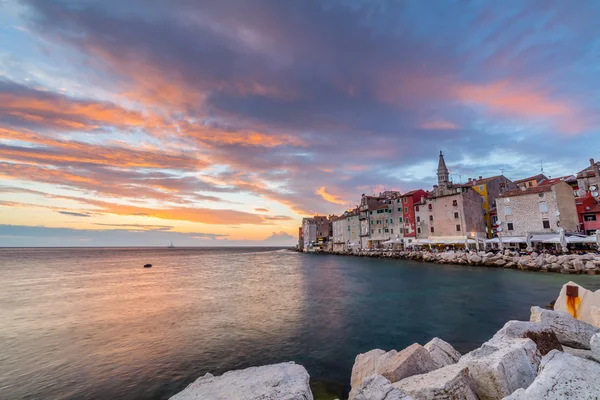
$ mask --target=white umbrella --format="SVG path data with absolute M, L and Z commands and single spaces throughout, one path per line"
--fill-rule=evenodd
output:
M 597 229 L 595 233 L 595 237 L 596 243 L 598 247 L 599 251 L 600 249 L 600 229 Z
M 498 246 L 500 250 L 503 250 L 504 248 L 502 238 L 499 234 L 498 237 Z
M 561 246 L 563 253 L 569 252 L 568 251 L 567 242 L 565 234 L 565 230 L 561 227 L 559 230 L 559 242 Z

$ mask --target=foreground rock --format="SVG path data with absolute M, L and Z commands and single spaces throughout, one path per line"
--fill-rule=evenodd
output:
M 557 350 L 562 351 L 563 349 L 554 331 L 549 326 L 537 323 L 526 321 L 508 321 L 494 336 L 488 343 L 499 342 L 506 340 L 506 339 L 527 338 L 531 339 L 536 345 L 538 350 L 542 356 L 545 355 L 552 350 Z
M 534 342 L 529 339 L 515 339 L 505 338 L 501 341 L 498 337 L 497 340 L 484 343 L 481 347 L 463 356 L 460 360 L 458 365 L 467 366 L 473 382 L 472 389 L 482 399 L 500 399 L 520 388 L 527 388 L 534 380 L 536 376 L 541 357 Z
M 380 349 L 375 349 L 365 353 L 360 354 L 355 358 L 355 362 L 353 366 L 351 378 L 351 387 L 353 388 L 358 387 L 363 380 L 368 377 L 378 373 L 379 370 L 393 357 L 399 353 L 395 349 L 388 352 Z
M 428 351 L 422 346 L 416 343 L 398 353 L 387 361 L 380 369 L 380 374 L 393 383 L 410 376 L 426 373 L 435 370 L 437 367 Z
M 573 282 L 569 282 L 563 286 L 555 304 L 554 310 L 566 312 L 575 318 L 581 320 L 597 327 L 600 327 L 600 321 L 597 320 L 597 309 L 600 308 L 600 290 L 593 292 Z M 568 297 L 566 294 L 567 286 L 574 286 L 578 288 L 578 297 Z M 595 265 L 591 260 L 587 263 L 591 263 L 593 269 Z
M 477 400 L 478 398 L 471 388 L 472 384 L 468 367 L 461 365 L 453 364 L 425 374 L 413 376 L 402 380 L 392 385 L 418 400 L 427 400 L 431 399 L 442 400 L 460 399 L 473 400 Z
M 402 390 L 392 385 L 389 380 L 378 374 L 376 374 L 365 378 L 350 394 L 349 400 L 412 400 L 411 397 L 407 396 Z
M 461 356 L 461 354 L 457 351 L 448 343 L 436 337 L 426 344 L 425 343 L 424 347 L 430 354 L 437 368 L 441 368 L 445 366 L 457 363 Z
M 600 362 L 600 333 L 598 333 L 593 336 L 590 342 L 591 350 L 593 358 L 597 361 Z
M 181 392 L 172 397 L 171 400 L 300 400 L 314 400 L 309 385 L 309 376 L 305 368 L 292 362 L 256 367 L 240 370 L 230 371 L 220 376 L 215 377 L 209 373 L 198 379 Z
M 538 376 L 527 389 L 519 389 L 504 400 L 529 400 L 590 399 L 598 399 L 600 395 L 600 364 L 554 350 L 542 358 Z
M 574 319 L 571 315 L 565 312 L 546 310 L 539 307 L 531 307 L 531 322 L 537 322 L 550 327 L 555 333 L 560 343 L 570 347 L 590 350 L 590 341 L 593 335 L 600 332 L 600 329 L 593 326 L 582 321 Z

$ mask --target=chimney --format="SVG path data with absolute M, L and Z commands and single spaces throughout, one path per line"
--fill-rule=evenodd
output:
M 482 176 L 479 176 L 479 180 L 483 179 L 482 178 Z
M 469 177 L 468 182 L 472 182 L 472 178 L 470 178 Z

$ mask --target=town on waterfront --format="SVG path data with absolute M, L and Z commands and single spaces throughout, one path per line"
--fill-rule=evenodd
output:
M 316 216 L 303 219 L 299 230 L 297 250 L 308 252 L 360 253 L 367 251 L 403 251 L 417 249 L 433 250 L 462 248 L 497 250 L 506 249 L 532 251 L 536 250 L 553 253 L 588 252 L 597 249 L 600 245 L 600 163 L 590 159 L 587 167 L 572 175 L 551 178 L 542 173 L 513 181 L 503 175 L 469 178 L 465 184 L 452 182 L 442 151 L 440 151 L 437 172 L 437 184 L 430 190 L 418 189 L 403 193 L 393 190 L 387 190 L 375 195 L 362 194 L 359 205 L 338 215 Z

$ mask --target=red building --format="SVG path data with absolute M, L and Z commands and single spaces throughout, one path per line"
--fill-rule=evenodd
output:
M 600 201 L 593 197 L 589 193 L 584 197 L 576 199 L 576 205 L 579 217 L 580 231 L 588 235 L 594 235 L 597 229 L 600 229 Z
M 418 189 L 406 193 L 400 196 L 403 212 L 404 229 L 403 236 L 406 238 L 416 238 L 416 223 L 415 210 L 414 205 L 420 203 L 422 198 L 428 198 L 428 193 L 422 189 Z

